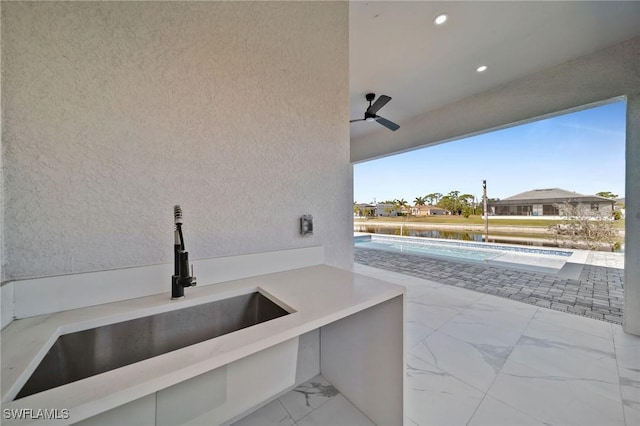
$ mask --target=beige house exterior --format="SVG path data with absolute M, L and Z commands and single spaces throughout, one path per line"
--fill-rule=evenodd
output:
M 410 208 L 411 215 L 421 217 L 419 216 L 442 215 L 448 215 L 451 213 L 447 210 L 431 205 L 425 205 L 423 206 L 415 206 Z

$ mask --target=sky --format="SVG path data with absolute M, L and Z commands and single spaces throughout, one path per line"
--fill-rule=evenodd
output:
M 607 190 L 624 198 L 625 172 L 625 127 L 626 101 L 618 101 L 604 105 L 458 140 L 362 163 L 354 164 L 354 201 L 364 203 L 405 198 L 411 205 L 416 197 L 438 192 L 444 194 L 455 190 L 482 198 L 482 179 L 487 179 L 487 197 L 503 199 L 532 189 L 559 188 L 587 195 Z

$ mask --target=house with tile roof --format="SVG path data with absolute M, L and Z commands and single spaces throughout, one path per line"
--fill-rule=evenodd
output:
M 409 208 L 411 215 L 416 216 L 442 215 L 447 215 L 451 213 L 448 210 L 438 207 L 431 205 L 423 205 L 421 206 L 414 206 Z
M 613 214 L 615 200 L 594 195 L 586 195 L 573 192 L 558 188 L 550 188 L 548 189 L 536 189 L 528 191 L 509 197 L 505 199 L 492 202 L 489 204 L 490 212 L 496 215 L 507 216 L 555 216 L 562 215 L 561 207 L 565 202 L 575 206 L 581 206 L 588 211 L 597 212 L 606 216 Z

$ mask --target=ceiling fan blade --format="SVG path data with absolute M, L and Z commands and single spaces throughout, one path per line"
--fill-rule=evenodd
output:
M 355 120 L 350 120 L 350 123 L 361 121 L 367 121 L 364 119 L 353 119 Z
M 378 123 L 393 131 L 399 130 L 400 126 L 382 117 L 378 116 L 375 119 Z
M 374 116 L 377 112 L 379 110 L 391 100 L 391 97 L 384 95 L 382 95 L 378 97 L 378 98 L 366 111 L 367 113 L 374 114 Z

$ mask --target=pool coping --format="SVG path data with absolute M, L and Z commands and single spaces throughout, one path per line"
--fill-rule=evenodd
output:
M 589 255 L 589 251 L 576 249 L 530 248 L 514 244 L 477 242 L 471 241 L 447 240 L 424 237 L 412 237 L 370 233 L 354 232 L 353 243 L 378 240 L 387 241 L 426 243 L 443 246 L 449 246 L 469 248 L 481 251 L 501 251 L 506 252 L 493 259 L 476 260 L 444 255 L 421 253 L 413 253 L 415 254 L 442 260 L 447 260 L 486 265 L 531 272 L 555 275 L 562 278 L 575 279 L 579 278 Z M 539 265 L 535 265 L 513 261 L 513 257 L 508 260 L 500 260 L 500 257 L 509 253 L 531 257 L 542 256 L 547 259 L 565 260 L 560 268 Z M 394 249 L 386 251 L 396 252 Z M 550 252 L 548 254 L 541 252 Z

